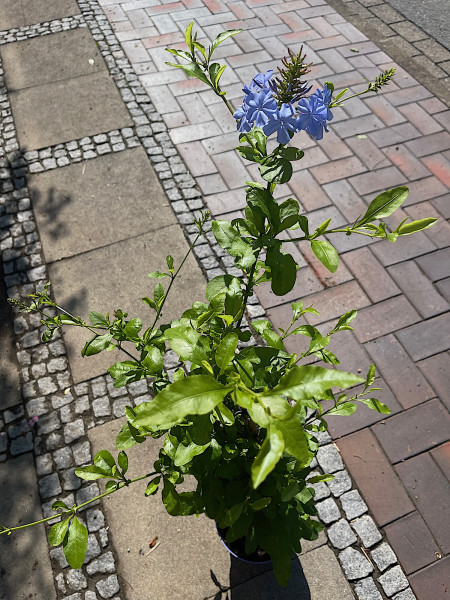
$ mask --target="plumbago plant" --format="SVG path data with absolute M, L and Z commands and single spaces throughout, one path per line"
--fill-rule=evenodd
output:
M 81 352 L 86 357 L 115 347 L 123 350 L 127 359 L 108 368 L 116 388 L 149 377 L 154 393 L 154 400 L 126 409 L 127 420 L 117 437 L 118 459 L 105 449 L 95 455 L 94 464 L 78 468 L 75 473 L 85 480 L 108 479 L 104 493 L 86 503 L 70 507 L 58 500 L 52 507 L 60 519 L 48 532 L 51 545 L 62 544 L 69 564 L 76 569 L 83 564 L 87 543 L 87 531 L 76 515 L 89 503 L 144 478 L 150 479 L 144 495 L 153 496 L 161 486 L 163 502 L 170 515 L 205 514 L 216 521 L 228 543 L 241 539 L 248 555 L 260 548 L 270 554 L 277 580 L 283 585 L 289 581 L 292 553 L 301 551 L 301 539 L 314 540 L 323 526 L 316 520 L 312 483 L 333 479 L 331 475 L 310 476 L 311 464 L 319 448 L 315 433 L 327 430 L 327 415 L 351 415 L 361 403 L 373 410 L 388 414 L 390 409 L 373 397 L 375 370 L 372 364 L 366 378 L 338 370 L 339 360 L 328 348 L 331 337 L 351 328 L 356 310 L 343 314 L 329 331 L 322 333 L 314 326 L 300 323 L 304 313 L 318 314 L 315 308 L 294 301 L 292 320 L 278 334 L 267 320 L 256 320 L 251 325 L 261 343 L 254 343 L 245 320 L 246 305 L 256 286 L 269 281 L 274 295 L 286 295 L 295 285 L 298 266 L 289 251 L 289 243 L 309 243 L 315 255 L 332 273 L 338 268 L 338 253 L 327 238 L 333 234 L 360 235 L 392 241 L 433 225 L 435 218 L 403 223 L 390 232 L 382 219 L 390 216 L 406 200 L 408 188 L 401 186 L 378 195 L 354 223 L 334 229 L 329 219 L 311 232 L 307 216 L 300 214 L 300 204 L 294 197 L 278 203 L 273 194 L 277 185 L 288 182 L 293 174 L 292 162 L 302 159 L 304 152 L 291 144 L 293 136 L 302 130 L 319 141 L 333 116 L 332 111 L 355 96 L 377 91 L 391 80 L 395 70 L 384 71 L 362 91 L 349 97 L 347 89 L 335 94 L 332 82 L 310 94 L 311 87 L 304 79 L 310 66 L 301 52 L 287 55 L 275 76 L 272 71 L 257 74 L 244 90 L 243 104 L 235 111 L 219 86 L 225 66 L 211 60 L 216 47 L 240 30 L 225 31 L 206 49 L 197 39 L 190 24 L 185 33 L 188 50 L 168 49 L 180 61 L 172 65 L 205 83 L 221 98 L 235 118 L 240 132 L 238 151 L 243 158 L 258 164 L 261 182 L 247 182 L 245 216 L 231 221 L 212 221 L 212 231 L 219 245 L 233 257 L 242 276 L 218 275 L 206 285 L 206 302 L 198 301 L 171 323 L 161 323 L 163 307 L 187 255 L 179 265 L 167 255 L 167 269 L 149 274 L 157 280 L 152 296 L 141 299 L 155 313 L 152 325 L 143 331 L 143 321 L 117 309 L 113 315 L 90 312 L 89 323 L 58 306 L 49 296 L 49 284 L 30 297 L 31 302 L 10 301 L 24 311 L 39 311 L 46 329 L 42 339 L 48 342 L 62 325 L 82 327 L 93 333 Z M 126 450 L 149 439 L 161 439 L 161 450 L 151 472 L 134 479 L 127 478 L 128 461 Z M 299 355 L 286 352 L 283 341 L 298 334 L 309 338 L 309 348 Z M 178 355 L 181 366 L 170 380 L 163 367 L 163 356 L 168 347 Z M 207 228 L 208 214 L 197 215 L 198 234 L 187 254 Z M 300 365 L 302 359 L 313 356 L 328 366 Z M 185 479 L 192 483 L 192 492 L 176 490 Z M 273 151 L 268 152 L 268 137 L 277 135 Z M 1 528 L 7 535 L 28 525 Z M 351 388 L 362 383 L 362 391 L 357 393 Z M 284 238 L 285 230 L 299 232 Z

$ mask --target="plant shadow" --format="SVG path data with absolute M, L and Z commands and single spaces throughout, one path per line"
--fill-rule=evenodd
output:
M 281 587 L 276 580 L 271 565 L 249 565 L 231 556 L 230 568 L 229 585 L 225 586 L 220 583 L 212 570 L 210 572 L 212 581 L 218 588 L 218 593 L 210 600 L 247 600 L 251 598 L 258 598 L 258 600 L 311 600 L 311 593 L 299 559 L 295 556 L 292 561 L 291 577 L 286 587 Z

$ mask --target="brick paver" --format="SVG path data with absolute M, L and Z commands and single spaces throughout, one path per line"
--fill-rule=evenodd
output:
M 440 473 L 449 456 L 442 443 L 448 440 L 448 339 L 450 235 L 448 200 L 449 175 L 450 121 L 442 93 L 446 85 L 447 51 L 382 0 L 285 1 L 281 0 L 179 3 L 165 4 L 103 0 L 113 27 L 141 45 L 124 47 L 132 63 L 152 65 L 152 72 L 140 78 L 170 129 L 171 136 L 198 183 L 214 216 L 235 217 L 244 206 L 243 185 L 246 173 L 257 178 L 257 170 L 232 152 L 236 144 L 233 121 L 213 94 L 164 65 L 162 47 L 179 42 L 179 29 L 192 18 L 202 30 L 201 38 L 215 36 L 223 27 L 244 27 L 244 34 L 228 40 L 221 48 L 222 56 L 228 65 L 224 86 L 236 107 L 241 101 L 241 87 L 259 70 L 272 69 L 288 47 L 295 51 L 302 43 L 309 59 L 315 62 L 311 76 L 322 85 L 329 76 L 335 84 L 361 90 L 362 77 L 374 77 L 380 68 L 398 67 L 398 77 L 376 97 L 359 99 L 336 113 L 329 132 L 319 146 L 301 135 L 298 142 L 305 151 L 305 158 L 294 165 L 294 177 L 282 191 L 283 197 L 296 196 L 314 224 L 331 217 L 337 225 L 355 220 L 375 194 L 394 185 L 409 185 L 410 195 L 402 212 L 390 222 L 395 226 L 401 218 L 439 217 L 441 223 L 432 229 L 400 240 L 396 245 L 364 238 L 331 238 L 341 254 L 341 264 L 335 275 L 327 272 L 306 245 L 299 247 L 300 270 L 294 291 L 275 299 L 265 284 L 256 293 L 276 327 L 290 322 L 290 302 L 300 297 L 316 306 L 322 316 L 308 315 L 307 321 L 322 328 L 349 308 L 361 309 L 353 333 L 342 334 L 342 343 L 334 339 L 329 348 L 341 355 L 344 368 L 366 367 L 373 359 L 383 378 L 376 381 L 385 388 L 379 397 L 391 407 L 393 416 L 379 415 L 363 408 L 349 420 L 338 416 L 330 421 L 330 434 L 336 439 L 349 468 L 379 525 L 389 524 L 385 532 L 413 581 L 420 600 L 428 600 L 421 587 L 423 577 L 433 577 L 438 539 L 429 511 L 413 510 L 416 503 L 406 471 L 423 459 L 431 462 Z M 287 340 L 288 351 L 304 351 L 308 341 L 300 336 Z M 396 473 L 390 462 L 404 461 Z M 404 531 L 414 529 L 409 542 Z M 430 506 L 434 484 L 430 478 Z M 377 32 L 369 41 L 364 34 Z M 147 48 L 148 60 L 141 51 Z

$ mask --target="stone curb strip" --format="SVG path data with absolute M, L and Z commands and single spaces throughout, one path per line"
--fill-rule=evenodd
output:
M 195 233 L 194 216 L 205 207 L 194 181 L 173 146 L 160 116 L 156 113 L 96 0 L 78 2 L 83 15 L 1 33 L 0 44 L 88 25 L 135 123 L 134 127 L 116 130 L 21 155 L 16 138 L 7 91 L 0 79 L 0 108 L 2 117 L 0 161 L 2 192 L 0 208 L 0 245 L 8 295 L 20 298 L 40 288 L 48 278 L 25 180 L 25 174 L 49 170 L 139 145 L 144 147 L 189 240 Z M 64 344 L 59 336 L 51 343 L 44 346 L 40 341 L 40 319 L 35 315 L 19 315 L 14 322 L 23 387 L 24 405 L 5 410 L 0 418 L 0 462 L 27 452 L 34 451 L 44 516 L 50 516 L 54 499 L 82 503 L 99 493 L 98 484 L 83 482 L 74 476 L 73 468 L 93 461 L 86 434 L 90 428 L 122 416 L 126 405 L 134 406 L 151 398 L 146 382 L 142 381 L 117 390 L 107 376 L 74 386 L 69 373 Z M 327 435 L 322 435 L 317 468 L 336 475 L 332 482 L 315 485 L 320 518 L 328 527 L 328 537 L 359 600 L 390 598 L 397 600 L 413 600 L 414 596 L 390 546 L 384 541 L 358 491 L 354 489 L 349 475 L 336 448 Z M 119 599 L 119 581 L 103 512 L 98 504 L 83 514 L 89 533 L 89 544 L 85 564 L 81 570 L 69 570 L 61 549 L 50 550 L 58 596 L 67 600 L 93 600 L 98 597 Z M 206 234 L 194 251 L 208 278 L 227 272 L 235 273 L 233 264 L 217 245 L 211 234 Z M 264 311 L 254 298 L 249 311 L 249 318 L 264 316 Z M 170 371 L 177 366 L 176 356 L 168 354 L 166 366 Z M 27 420 L 38 415 L 39 421 L 31 430 Z

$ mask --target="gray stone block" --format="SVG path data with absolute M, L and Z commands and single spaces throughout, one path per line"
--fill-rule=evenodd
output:
M 320 520 L 324 523 L 327 524 L 334 522 L 341 518 L 341 514 L 339 509 L 336 503 L 331 497 L 325 500 L 316 504 L 316 506 Z
M 102 574 L 111 573 L 115 573 L 115 563 L 114 558 L 112 552 L 106 552 L 106 553 L 97 558 L 93 560 L 87 565 L 86 570 L 88 575 L 92 575 L 100 573 Z
M 360 538 L 363 544 L 366 548 L 370 548 L 380 541 L 382 538 L 381 534 L 372 518 L 366 515 L 360 518 L 359 518 L 352 522 L 352 526 Z
M 318 463 L 325 473 L 333 473 L 342 470 L 344 466 L 342 459 L 339 452 L 333 444 L 328 445 L 320 447 L 317 456 Z
M 358 582 L 355 586 L 355 591 L 357 596 L 359 600 L 383 600 L 382 596 L 372 578 L 369 577 Z
M 78 591 L 87 588 L 87 581 L 85 576 L 80 569 L 70 569 L 66 575 L 66 582 L 71 590 Z
M 402 570 L 400 566 L 395 566 L 389 570 L 379 577 L 379 581 L 382 586 L 384 591 L 388 597 L 392 596 L 396 593 L 401 591 L 409 586 L 408 581 Z
M 368 576 L 373 572 L 373 568 L 369 561 L 359 552 L 352 548 L 348 548 L 339 554 L 339 559 L 346 575 L 349 580 L 361 579 Z
M 397 558 L 391 547 L 385 542 L 384 542 L 370 553 L 372 558 L 380 571 L 383 571 L 393 564 L 397 563 Z
M 344 494 L 340 498 L 342 507 L 346 515 L 347 519 L 351 520 L 356 518 L 366 513 L 368 509 L 366 504 L 362 498 L 357 490 L 352 490 Z
M 69 444 L 79 438 L 83 436 L 85 432 L 83 420 L 78 419 L 64 426 L 64 438 L 66 443 Z
M 87 526 L 89 532 L 97 532 L 100 528 L 104 526 L 105 522 L 104 516 L 102 512 L 98 509 L 88 509 L 86 515 L 87 513 Z
M 111 575 L 106 579 L 100 581 L 96 583 L 96 587 L 99 593 L 102 598 L 107 599 L 112 598 L 115 594 L 119 592 L 119 586 L 118 579 L 116 575 Z
M 46 498 L 54 497 L 61 493 L 62 489 L 60 483 L 59 478 L 57 473 L 53 473 L 43 477 L 39 481 L 39 489 L 41 497 Z
M 414 594 L 411 589 L 412 588 L 408 588 L 393 597 L 393 600 L 417 600 L 416 596 Z
M 340 520 L 327 529 L 327 533 L 330 540 L 334 547 L 340 550 L 342 550 L 350 546 L 357 541 L 357 539 L 348 522 L 344 519 L 340 519 Z

